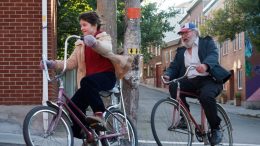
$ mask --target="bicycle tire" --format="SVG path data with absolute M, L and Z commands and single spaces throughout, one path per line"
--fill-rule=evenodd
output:
M 109 144 L 109 146 L 114 146 L 112 145 L 119 146 L 138 146 L 138 139 L 137 132 L 132 122 L 127 115 L 127 122 L 129 130 L 130 136 L 130 144 L 128 138 L 128 134 L 126 134 L 122 137 L 123 136 L 108 138 L 107 140 Z M 109 110 L 105 115 L 105 120 L 107 125 L 108 131 L 105 133 L 109 134 L 116 133 L 118 130 L 118 126 L 120 129 L 120 126 L 123 122 L 124 125 L 125 121 L 124 115 L 120 110 L 116 109 L 113 109 Z M 120 125 L 118 125 L 119 123 Z M 121 121 L 118 121 L 119 120 Z M 115 126 L 117 127 L 114 127 Z
M 54 140 L 53 146 L 59 146 L 57 145 L 66 146 L 73 146 L 74 142 L 71 126 L 66 116 L 63 113 L 60 119 L 54 132 L 47 134 L 44 129 L 46 129 L 51 121 L 48 121 L 54 118 L 51 118 L 57 115 L 57 109 L 51 107 L 45 106 L 38 106 L 34 108 L 26 115 L 26 116 L 23 123 L 23 134 L 24 140 L 27 146 L 33 146 L 35 145 L 40 146 L 40 145 L 44 146 L 49 145 L 47 146 L 52 146 L 52 143 L 50 143 L 50 140 Z M 43 140 L 49 140 L 48 144 L 44 143 L 45 141 Z M 64 131 L 61 130 L 65 128 L 66 135 L 65 133 L 64 135 Z M 36 130 L 42 130 L 44 131 L 39 133 L 39 132 Z M 42 122 L 44 118 L 46 122 Z M 64 140 L 63 136 L 68 140 Z
M 226 145 L 233 146 L 233 142 L 232 129 L 232 125 L 230 120 L 227 114 L 224 109 L 221 105 L 217 104 L 217 109 L 218 115 L 221 119 L 220 128 L 223 133 L 223 137 L 222 142 L 218 145 L 224 145 L 222 144 Z
M 175 108 L 178 109 L 179 104 L 176 100 L 168 98 L 164 99 L 162 99 L 157 102 L 154 106 L 152 110 L 151 117 L 151 127 L 153 136 L 158 146 L 162 146 L 164 144 L 168 144 L 172 146 L 188 145 L 189 146 L 192 144 L 193 134 L 192 129 L 188 115 L 184 108 L 180 105 L 179 118 L 181 114 L 187 126 L 187 129 L 182 129 L 177 127 L 176 125 L 178 125 L 177 123 L 172 121 L 173 117 L 172 115 L 173 111 L 171 111 Z

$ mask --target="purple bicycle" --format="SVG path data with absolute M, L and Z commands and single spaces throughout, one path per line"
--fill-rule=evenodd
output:
M 64 68 L 61 74 L 56 76 L 52 79 L 50 79 L 46 64 L 46 59 L 43 55 L 43 63 L 46 76 L 49 82 L 57 80 L 59 83 L 59 92 L 58 96 L 55 101 L 46 101 L 47 106 L 38 106 L 32 109 L 26 116 L 23 125 L 23 134 L 25 142 L 27 146 L 73 146 L 74 142 L 73 133 L 71 127 L 72 124 L 78 124 L 81 128 L 85 135 L 85 137 L 83 140 L 83 145 L 97 146 L 111 146 L 115 145 L 130 146 L 137 146 L 138 142 L 136 130 L 133 124 L 130 120 L 126 115 L 124 105 L 120 81 L 113 89 L 109 91 L 103 91 L 100 95 L 104 97 L 110 97 L 111 105 L 107 107 L 106 112 L 102 113 L 104 118 L 107 126 L 106 130 L 95 129 L 95 124 L 88 124 L 87 122 L 81 122 L 78 118 L 69 107 L 68 104 L 72 105 L 72 106 L 78 110 L 83 117 L 85 117 L 86 121 L 89 117 L 79 110 L 79 109 L 70 99 L 65 93 L 62 78 L 66 68 L 67 45 L 67 41 L 71 38 L 75 38 L 80 39 L 80 37 L 74 35 L 67 38 L 65 43 L 64 64 Z M 71 118 L 72 118 L 77 122 L 75 123 L 72 122 Z

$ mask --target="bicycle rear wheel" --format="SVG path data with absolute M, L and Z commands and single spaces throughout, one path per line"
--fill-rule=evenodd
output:
M 123 135 L 115 137 L 109 138 L 107 138 L 107 140 L 110 146 L 136 146 L 138 145 L 138 141 L 137 134 L 136 130 L 133 124 L 127 116 L 127 122 L 129 131 L 129 135 L 130 139 L 128 137 L 127 128 L 125 125 L 125 119 L 124 114 L 120 111 L 116 109 L 111 109 L 105 116 L 106 123 L 108 130 L 106 133 L 107 134 L 120 134 L 124 133 Z
M 233 146 L 233 141 L 232 130 L 232 126 L 230 120 L 222 106 L 221 107 L 218 103 L 217 105 L 217 113 L 221 120 L 220 126 L 221 130 L 223 133 L 223 137 L 222 142 L 218 145 L 226 145 Z
M 45 106 L 40 106 L 33 108 L 26 116 L 23 125 L 23 134 L 25 142 L 27 146 L 73 146 L 74 139 L 73 138 L 72 130 L 67 118 L 63 115 L 61 117 L 58 121 L 56 128 L 53 130 L 47 130 L 56 118 L 56 115 L 58 115 L 57 110 L 51 107 Z
M 167 99 L 163 99 L 157 102 L 154 106 L 152 110 L 151 119 L 151 126 L 153 135 L 155 140 L 158 145 L 159 146 L 163 146 L 161 145 L 168 146 L 178 146 L 191 145 L 192 143 L 192 128 L 190 124 L 189 119 L 183 107 L 181 105 L 179 111 L 177 110 L 178 108 L 178 102 L 172 99 L 168 98 Z M 178 124 L 180 120 L 181 116 L 184 120 L 187 126 L 187 128 L 181 128 L 177 127 Z

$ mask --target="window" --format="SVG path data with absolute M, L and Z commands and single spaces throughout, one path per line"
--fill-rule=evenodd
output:
M 150 47 L 147 47 L 147 53 L 150 53 Z
M 235 37 L 233 41 L 232 39 L 233 50 L 236 51 L 237 51 L 237 38 Z
M 148 64 L 147 71 L 147 77 L 149 77 L 150 71 L 150 66 Z
M 154 54 L 154 50 L 153 46 L 150 46 L 150 52 L 153 56 Z
M 173 50 L 170 50 L 170 62 L 172 62 L 173 58 L 173 54 L 172 56 Z
M 161 49 L 160 45 L 156 48 L 158 48 L 158 56 L 162 55 L 161 54 Z
M 227 85 L 225 84 L 227 83 L 223 84 L 223 90 L 226 91 L 227 89 Z
M 158 56 L 158 50 L 156 46 L 155 49 L 155 56 Z
M 242 89 L 242 69 L 237 69 L 237 83 L 238 89 Z
M 165 62 L 168 63 L 169 57 L 168 58 L 169 54 L 167 50 L 165 53 Z
M 228 44 L 229 46 L 228 41 L 225 41 L 223 47 L 223 55 L 227 55 L 228 53 Z
M 221 47 L 219 42 L 215 41 L 216 46 L 218 51 L 218 60 L 220 63 L 220 55 Z
M 241 50 L 242 48 L 242 42 L 241 33 L 239 33 L 238 36 L 238 49 Z
M 150 76 L 153 77 L 154 73 L 154 69 L 152 65 L 150 67 Z

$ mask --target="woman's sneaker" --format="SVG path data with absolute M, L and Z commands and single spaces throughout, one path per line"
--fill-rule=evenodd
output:
M 103 117 L 103 113 L 101 112 L 96 112 L 94 116 L 87 116 L 86 121 L 89 126 L 94 129 L 98 131 L 107 131 L 106 123 L 105 122 Z

